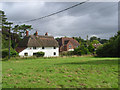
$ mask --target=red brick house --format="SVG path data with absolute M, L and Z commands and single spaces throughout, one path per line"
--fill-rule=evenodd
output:
M 74 48 L 78 47 L 80 45 L 77 40 L 73 39 L 74 38 L 63 37 L 58 40 L 59 46 L 59 50 L 60 52 L 65 51 L 74 51 Z

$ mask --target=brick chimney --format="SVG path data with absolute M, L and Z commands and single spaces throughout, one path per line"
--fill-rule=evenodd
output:
M 45 36 L 48 36 L 48 33 L 46 31 Z
M 26 36 L 30 35 L 29 34 L 29 31 L 26 30 Z
M 38 32 L 36 31 L 35 35 L 38 36 Z

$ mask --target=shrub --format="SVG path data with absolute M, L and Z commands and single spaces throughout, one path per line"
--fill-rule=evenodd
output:
M 35 55 L 33 56 L 39 57 L 43 57 L 45 53 L 43 52 L 38 52 L 33 54 Z
M 8 56 L 8 50 L 6 49 L 4 50 L 2 50 L 2 58 L 4 58 Z
M 11 49 L 10 53 L 10 57 L 11 55 L 13 57 L 18 56 L 18 52 L 15 51 L 17 50 Z
M 80 45 L 80 46 L 74 49 L 74 54 L 77 55 L 84 55 L 89 53 L 88 49 L 83 45 Z
M 69 56 L 74 55 L 74 51 L 65 51 L 67 52 L 62 52 L 61 55 L 64 56 Z
M 9 50 L 8 49 L 4 49 L 3 51 L 2 49 L 2 58 L 8 57 L 9 53 Z M 12 57 L 18 56 L 18 53 L 13 49 L 11 49 L 10 54 L 11 58 Z
M 102 57 L 120 57 L 120 55 L 119 51 L 120 43 L 119 44 L 120 40 L 120 36 L 116 37 L 115 39 L 111 40 L 103 45 L 103 46 L 98 48 L 96 51 L 97 56 Z
M 88 47 L 89 52 L 93 53 L 94 51 L 94 47 L 91 43 Z

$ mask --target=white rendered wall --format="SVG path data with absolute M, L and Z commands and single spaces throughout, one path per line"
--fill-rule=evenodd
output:
M 54 47 L 44 47 L 44 49 L 41 48 L 43 47 L 36 47 L 36 49 L 33 49 L 33 47 L 29 47 L 25 49 L 19 53 L 19 56 L 25 56 L 24 53 L 28 53 L 28 56 L 33 56 L 33 53 L 40 52 L 41 51 L 45 53 L 44 57 L 55 57 L 59 56 L 59 48 L 57 46 L 55 50 Z M 56 55 L 54 55 L 54 52 L 56 52 Z M 31 48 L 31 49 L 30 50 L 30 48 Z
M 74 51 L 74 49 L 70 49 L 67 51 Z

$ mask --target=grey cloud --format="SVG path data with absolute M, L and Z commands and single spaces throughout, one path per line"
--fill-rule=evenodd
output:
M 76 36 L 80 36 L 85 39 L 87 35 L 91 36 L 92 35 L 96 35 L 102 38 L 108 38 L 112 36 L 117 32 L 117 28 L 118 24 L 117 21 L 118 13 L 117 6 L 113 6 L 114 5 L 118 3 L 112 2 L 88 2 L 90 3 L 86 3 L 80 6 L 78 6 L 69 10 L 58 14 L 44 19 L 31 22 L 25 24 L 30 24 L 32 25 L 34 29 L 30 32 L 32 34 L 37 30 L 39 34 L 43 34 L 46 32 L 56 37 L 57 36 L 71 36 L 69 37 Z M 6 13 L 9 20 L 12 21 L 23 21 L 41 17 L 57 11 L 60 10 L 61 10 L 70 6 L 79 3 L 77 2 L 69 2 L 71 3 L 65 2 L 51 2 L 35 3 L 37 2 L 31 3 L 25 3 L 21 2 L 23 3 L 3 3 L 3 9 Z M 113 7 L 111 7 L 112 5 Z

